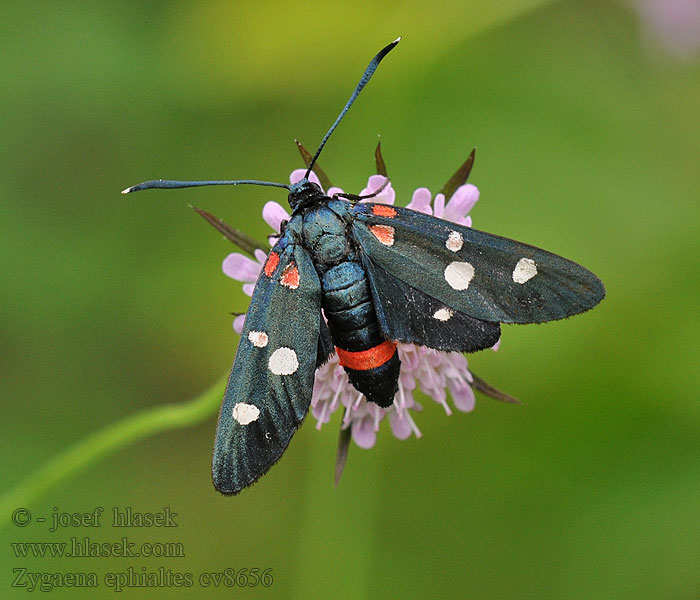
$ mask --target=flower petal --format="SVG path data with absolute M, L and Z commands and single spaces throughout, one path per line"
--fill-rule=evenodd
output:
M 380 175 L 373 175 L 369 177 L 367 186 L 358 195 L 363 196 L 371 194 L 382 187 L 386 182 L 386 185 L 382 191 L 372 198 L 368 199 L 368 201 L 386 204 L 394 204 L 395 198 L 395 192 L 391 184 L 387 177 Z
M 246 314 L 237 315 L 233 322 L 233 329 L 239 334 L 241 333 L 244 325 L 245 318 Z
M 434 216 L 441 218 L 445 218 L 444 216 L 445 202 L 445 197 L 443 193 L 438 193 L 435 197 L 433 201 L 433 212 Z
M 304 176 L 306 172 L 306 169 L 297 169 L 291 172 L 290 179 L 290 183 L 294 184 L 301 180 Z M 312 171 L 308 176 L 308 180 L 322 187 L 318 178 L 316 174 Z
M 449 380 L 448 385 L 455 407 L 462 412 L 469 412 L 473 410 L 475 405 L 475 398 L 474 393 L 470 385 L 458 380 Z
M 330 419 L 331 412 L 330 403 L 326 401 L 327 402 L 320 402 L 312 407 L 312 412 L 313 416 L 317 419 L 317 423 L 316 428 L 320 429 L 322 425 L 328 423 Z
M 289 220 L 291 217 L 282 205 L 274 201 L 269 201 L 263 206 L 262 216 L 266 223 L 279 234 L 281 230 L 281 222 L 284 220 Z
M 431 202 L 432 196 L 428 188 L 422 187 L 424 188 L 419 188 L 414 191 L 411 202 L 406 207 L 410 209 L 427 214 L 432 215 L 432 211 Z
M 362 419 L 352 422 L 352 438 L 359 447 L 366 449 L 373 447 L 376 442 L 377 433 L 374 429 L 374 423 L 371 415 L 367 414 Z
M 335 194 L 341 194 L 345 192 L 340 188 L 338 187 L 332 187 L 325 193 L 330 197 L 331 197 Z
M 446 219 L 459 224 L 466 224 L 466 216 L 474 206 L 479 198 L 479 191 L 477 187 L 472 184 L 464 184 L 457 189 L 446 205 L 444 211 L 442 218 Z
M 407 393 L 415 389 L 417 384 L 416 383 L 415 374 L 403 368 L 400 374 L 400 382 L 404 389 Z
M 238 252 L 235 252 L 228 255 L 224 260 L 222 264 L 222 271 L 228 276 L 238 281 L 247 282 L 255 282 L 262 267 L 261 263 L 254 260 Z
M 407 411 L 404 411 L 404 414 L 400 416 L 396 410 L 392 410 L 389 414 L 390 425 L 394 436 L 398 439 L 404 440 L 411 436 L 412 430 L 411 425 L 407 416 Z

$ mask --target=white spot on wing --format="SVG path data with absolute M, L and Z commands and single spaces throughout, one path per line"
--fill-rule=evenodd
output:
M 466 290 L 468 287 L 475 274 L 474 268 L 469 262 L 458 262 L 456 261 L 451 263 L 445 268 L 444 275 L 446 282 L 454 289 L 460 291 Z
M 269 340 L 268 336 L 265 332 L 259 331 L 250 331 L 248 335 L 249 340 L 255 347 L 262 348 L 267 346 Z
M 453 252 L 458 252 L 463 246 L 463 237 L 461 233 L 453 230 L 450 233 L 446 241 L 445 245 L 447 249 Z
M 512 276 L 513 281 L 520 284 L 523 284 L 532 278 L 538 273 L 535 261 L 529 258 L 521 258 L 517 263 L 513 271 Z
M 294 373 L 298 369 L 299 364 L 296 352 L 292 348 L 282 347 L 273 352 L 268 361 L 268 366 L 271 372 L 277 375 L 289 375 Z
M 260 411 L 256 406 L 241 402 L 235 404 L 232 411 L 233 419 L 242 425 L 247 425 L 259 419 Z
M 447 307 L 444 307 L 439 309 L 433 314 L 433 318 L 437 320 L 445 322 L 449 320 L 453 316 L 454 312 Z

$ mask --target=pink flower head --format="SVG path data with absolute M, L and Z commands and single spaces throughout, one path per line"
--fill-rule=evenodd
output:
M 422 435 L 414 420 L 414 414 L 421 411 L 422 407 L 413 397 L 414 390 L 418 389 L 442 406 L 447 416 L 452 414 L 448 393 L 456 410 L 468 412 L 474 409 L 475 399 L 471 384 L 473 380 L 465 357 L 458 353 L 447 353 L 411 344 L 397 343 L 401 367 L 398 391 L 391 406 L 386 409 L 366 400 L 351 384 L 336 355 L 316 371 L 311 406 L 317 429 L 329 422 L 332 414 L 339 410 L 343 412 L 342 425 L 344 429 L 351 428 L 352 438 L 358 447 L 371 448 L 375 443 L 381 422 L 386 418 L 395 437 L 402 440 L 414 435 L 418 438 Z M 471 217 L 467 215 L 479 198 L 479 192 L 475 185 L 466 184 L 459 187 L 447 203 L 442 193 L 433 198 L 428 188 L 420 188 L 415 191 L 408 208 L 439 217 L 467 226 L 471 226 Z M 256 249 L 255 260 L 234 252 L 224 260 L 223 269 L 226 275 L 243 283 L 243 291 L 250 296 L 266 258 L 265 252 Z M 364 196 L 382 190 L 367 201 L 394 204 L 395 194 L 391 182 L 381 175 L 372 175 L 359 195 Z M 286 209 L 276 202 L 268 202 L 263 209 L 263 218 L 273 230 L 279 233 L 281 221 L 290 218 Z M 296 183 L 305 175 L 305 169 L 297 169 L 290 175 L 290 183 Z M 242 330 L 244 319 L 242 314 L 234 320 L 234 328 L 239 334 Z M 333 187 L 324 192 L 330 196 L 343 191 L 339 188 Z M 321 185 L 316 175 L 311 171 L 308 180 Z
M 660 44 L 669 54 L 679 59 L 697 59 L 700 54 L 700 2 L 696 0 L 625 0 L 638 15 L 650 37 Z

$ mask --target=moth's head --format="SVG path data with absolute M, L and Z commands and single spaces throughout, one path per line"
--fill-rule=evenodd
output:
M 324 195 L 322 190 L 319 185 L 310 181 L 306 177 L 290 186 L 290 190 L 288 200 L 291 209 L 294 211 L 298 208 L 306 206 L 315 202 Z

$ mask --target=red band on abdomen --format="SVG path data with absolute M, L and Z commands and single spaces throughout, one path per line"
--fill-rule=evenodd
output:
M 392 341 L 386 340 L 380 344 L 367 350 L 355 352 L 349 351 L 336 347 L 340 365 L 354 370 L 363 371 L 372 369 L 381 366 L 391 359 L 396 351 L 396 343 Z

